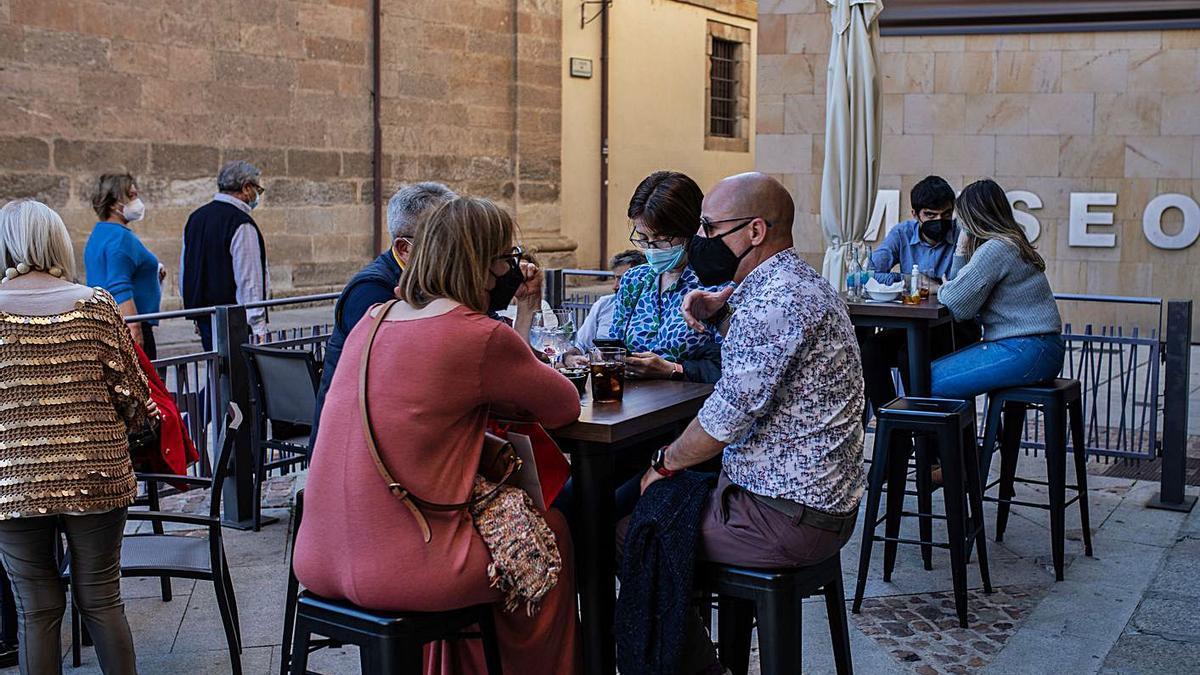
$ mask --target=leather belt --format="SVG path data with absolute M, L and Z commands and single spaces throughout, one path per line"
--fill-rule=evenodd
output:
M 790 500 L 768 497 L 747 491 L 757 502 L 789 517 L 794 525 L 804 524 L 819 529 L 843 535 L 853 530 L 857 519 L 857 507 L 851 513 L 844 515 L 834 515 Z

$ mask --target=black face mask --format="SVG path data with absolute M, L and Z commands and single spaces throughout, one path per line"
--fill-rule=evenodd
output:
M 489 293 L 488 312 L 500 312 L 508 307 L 520 286 L 524 283 L 524 276 L 518 266 L 511 266 L 507 272 L 500 276 L 496 276 L 496 282 L 494 287 Z
M 942 241 L 945 236 L 953 228 L 953 221 L 950 219 L 935 219 L 920 223 L 920 233 L 928 240 L 936 243 Z
M 692 237 L 688 244 L 687 252 L 689 264 L 697 275 L 700 283 L 706 286 L 717 286 L 733 281 L 741 261 L 754 247 L 750 247 L 740 255 L 734 254 L 723 238 L 748 225 L 752 220 L 715 237 Z

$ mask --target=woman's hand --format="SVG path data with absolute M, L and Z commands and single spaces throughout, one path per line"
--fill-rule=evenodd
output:
M 563 361 L 564 365 L 569 368 L 574 368 L 587 367 L 590 362 L 589 356 L 580 352 L 577 348 L 572 348 L 563 354 Z
M 153 399 L 147 399 L 146 408 L 147 412 L 151 419 L 157 421 L 161 421 L 162 417 L 162 413 Z
M 535 309 L 540 309 L 542 300 L 543 274 L 536 264 L 522 260 L 519 267 L 525 280 L 517 290 L 515 296 L 518 305 L 525 305 Z
M 965 228 L 961 228 L 956 243 L 954 254 L 956 256 L 967 257 L 968 253 L 968 248 L 971 237 L 968 233 Z
M 653 353 L 646 352 L 628 354 L 625 361 L 626 371 L 631 376 L 644 379 L 669 379 L 675 370 L 674 364 Z
M 705 321 L 715 314 L 726 304 L 735 289 L 731 286 L 717 292 L 702 290 L 693 290 L 684 297 L 681 307 L 682 313 L 687 325 L 698 332 L 706 332 Z

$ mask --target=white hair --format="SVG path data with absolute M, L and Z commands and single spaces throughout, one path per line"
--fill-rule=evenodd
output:
M 68 231 L 59 214 L 41 202 L 30 199 L 23 199 L 9 202 L 0 208 L 0 258 L 5 268 L 16 267 L 20 262 L 43 271 L 56 267 L 62 270 L 66 279 L 75 279 L 75 262 L 73 249 Z
M 417 223 L 422 214 L 434 207 L 457 198 L 457 194 L 444 184 L 436 182 L 421 182 L 401 186 L 391 198 L 387 207 L 387 225 L 389 234 L 393 240 L 403 237 L 412 237 Z

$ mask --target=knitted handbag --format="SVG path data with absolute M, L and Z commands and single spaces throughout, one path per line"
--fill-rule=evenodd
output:
M 367 446 L 379 473 L 393 495 L 407 507 L 420 527 L 425 542 L 430 543 L 432 534 L 423 511 L 441 512 L 467 510 L 492 559 L 487 571 L 491 586 L 504 592 L 504 611 L 513 611 L 524 601 L 528 615 L 534 613 L 547 592 L 556 585 L 563 564 L 554 533 L 523 490 L 505 484 L 522 465 L 511 443 L 486 432 L 470 499 L 458 504 L 440 504 L 419 498 L 394 479 L 381 458 L 368 411 L 367 378 L 371 348 L 380 325 L 397 300 L 390 300 L 381 307 L 371 326 L 360 364 L 359 381 L 359 407 Z

